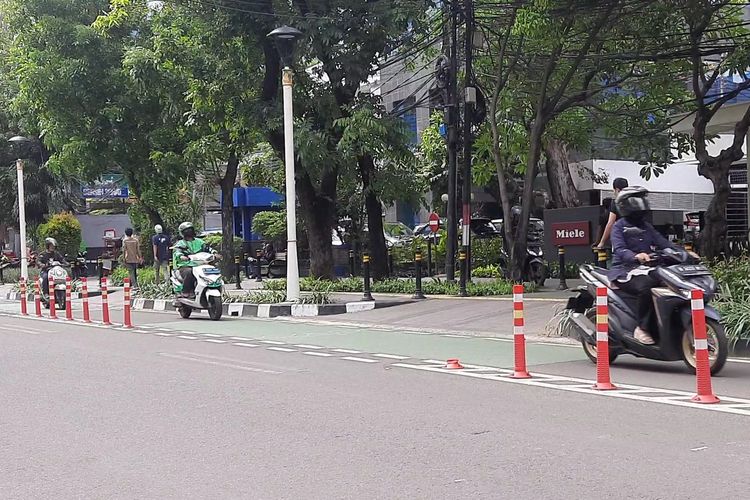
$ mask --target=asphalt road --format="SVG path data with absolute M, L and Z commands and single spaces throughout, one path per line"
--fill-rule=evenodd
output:
M 483 356 L 505 363 L 507 343 L 476 338 L 457 338 L 292 322 L 252 320 L 180 321 L 171 315 L 136 314 L 136 332 L 0 316 L 0 381 L 3 397 L 0 424 L 0 489 L 3 498 L 160 498 L 306 498 L 440 498 L 453 495 L 468 498 L 631 498 L 730 499 L 747 497 L 750 460 L 750 417 L 670 404 L 666 400 L 629 399 L 500 381 L 480 370 L 453 377 L 424 358 L 463 348 L 468 361 L 481 362 Z M 564 370 L 581 370 L 590 379 L 593 367 L 573 348 L 541 345 L 529 349 L 542 363 L 531 363 L 534 370 L 565 375 Z M 692 379 L 678 368 L 664 374 L 634 362 L 614 372 L 649 387 L 690 389 Z M 725 378 L 716 381 L 717 392 L 742 398 L 750 366 L 735 362 Z

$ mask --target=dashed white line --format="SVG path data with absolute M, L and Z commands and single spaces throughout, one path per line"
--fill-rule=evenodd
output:
M 212 343 L 223 344 L 227 342 L 225 340 L 213 339 L 203 339 L 203 342 L 207 342 Z
M 248 340 L 248 338 L 246 337 L 229 337 L 231 340 L 244 341 Z
M 410 359 L 410 357 L 390 354 L 374 354 L 375 357 L 390 359 L 399 360 L 403 360 Z
M 236 346 L 247 347 L 249 348 L 260 347 L 256 344 L 254 344 L 242 342 L 236 342 L 232 344 Z
M 471 338 L 471 337 L 467 335 L 451 334 L 443 334 L 440 336 L 450 338 Z
M 378 361 L 376 360 L 364 358 L 354 357 L 343 357 L 340 359 L 346 360 L 365 363 L 377 363 Z
M 184 335 L 179 335 L 178 338 L 190 340 L 194 340 L 198 338 L 194 336 Z
M 223 336 L 222 335 L 206 333 L 202 333 L 201 335 L 207 337 L 215 338 L 219 338 Z
M 275 351 L 280 352 L 297 352 L 297 350 L 288 348 L 278 347 L 268 347 L 267 350 Z
M 311 356 L 324 357 L 332 357 L 333 355 L 328 353 L 320 352 L 315 352 L 305 351 L 307 352 L 303 352 L 303 354 Z
M 264 344 L 275 345 L 284 345 L 287 343 L 283 342 L 270 340 L 260 340 L 259 342 Z
M 346 354 L 361 354 L 361 351 L 345 349 L 333 349 L 332 351 L 334 352 Z
M 303 344 L 294 344 L 294 347 L 296 347 L 304 349 L 315 349 L 315 350 L 319 349 L 323 349 L 323 347 L 319 346 Z
M 175 334 L 162 332 L 158 332 L 154 334 L 158 336 L 168 337 L 172 336 Z

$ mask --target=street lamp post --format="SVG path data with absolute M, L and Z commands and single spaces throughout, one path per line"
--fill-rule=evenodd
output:
M 296 203 L 295 160 L 293 130 L 293 73 L 291 62 L 296 41 L 302 36 L 302 32 L 287 26 L 283 26 L 272 31 L 268 36 L 274 40 L 278 49 L 283 69 L 282 81 L 283 91 L 284 122 L 285 156 L 286 201 L 287 219 L 287 301 L 298 301 L 300 294 L 299 273 L 296 230 Z
M 16 160 L 18 199 L 19 225 L 21 252 L 20 260 L 21 270 L 21 277 L 28 282 L 28 270 L 26 224 L 24 184 L 24 161 L 20 157 Z M 27 138 L 20 136 L 15 136 L 8 140 L 19 148 L 24 144 L 30 142 Z

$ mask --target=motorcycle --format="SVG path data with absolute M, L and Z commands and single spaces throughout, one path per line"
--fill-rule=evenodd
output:
M 84 277 L 87 277 L 87 271 L 86 252 L 79 252 L 76 257 L 73 261 L 72 268 L 72 274 L 73 280 L 79 280 Z
M 580 338 L 584 352 L 591 361 L 596 362 L 596 315 L 595 300 L 597 287 L 606 287 L 608 291 L 609 345 L 609 360 L 612 364 L 620 355 L 629 354 L 638 357 L 661 361 L 682 361 L 695 372 L 696 362 L 692 325 L 691 294 L 692 289 L 701 289 L 704 294 L 706 325 L 711 373 L 716 374 L 724 367 L 728 354 L 728 343 L 720 314 L 708 304 L 715 297 L 717 285 L 709 269 L 694 259 L 684 250 L 666 249 L 651 255 L 651 266 L 641 266 L 644 271 L 649 271 L 661 285 L 651 290 L 656 315 L 651 330 L 656 344 L 646 345 L 635 340 L 633 333 L 637 325 L 637 297 L 616 289 L 607 277 L 607 270 L 586 264 L 580 267 L 580 277 L 587 285 L 580 287 L 578 296 L 569 299 L 567 309 L 572 310 L 572 319 Z
M 48 273 L 48 282 L 53 285 L 53 290 L 56 308 L 60 310 L 64 310 L 66 306 L 66 283 L 68 276 L 68 272 L 59 261 L 51 261 Z M 49 287 L 41 287 L 46 289 L 40 290 L 40 298 L 46 309 L 50 309 Z
M 183 290 L 182 277 L 178 268 L 174 270 L 171 279 L 173 291 L 177 296 L 173 303 L 182 318 L 188 319 L 195 310 L 207 310 L 211 320 L 217 321 L 221 319 L 223 312 L 223 304 L 222 300 L 223 290 L 223 282 L 220 270 L 214 265 L 220 257 L 216 254 L 209 252 L 200 252 L 189 256 L 190 261 L 195 265 L 191 268 L 196 281 L 195 292 L 195 299 L 179 296 Z
M 524 260 L 522 280 L 535 283 L 538 286 L 543 287 L 549 275 L 549 271 L 544 252 L 544 223 L 541 219 L 531 218 L 529 221 L 529 228 L 527 234 L 526 255 Z M 500 266 L 504 271 L 506 277 L 510 278 L 510 258 L 506 250 L 507 244 L 504 238 L 504 247 L 501 255 Z M 494 222 L 502 231 L 502 221 Z

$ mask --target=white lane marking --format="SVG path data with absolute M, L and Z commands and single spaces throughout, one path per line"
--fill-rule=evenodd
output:
M 232 340 L 244 341 L 249 340 L 247 337 L 228 337 Z
M 444 334 L 440 335 L 440 336 L 448 338 L 471 338 L 471 337 L 467 335 L 453 334 Z
M 201 333 L 200 335 L 207 337 L 216 338 L 221 338 L 222 336 L 222 335 L 206 333 Z
M 163 332 L 156 332 L 155 335 L 159 336 L 168 337 L 172 336 L 175 334 Z
M 734 405 L 750 405 L 750 400 L 738 398 L 719 396 L 723 404 L 697 404 L 690 401 L 695 393 L 673 390 L 621 384 L 617 386 L 625 390 L 598 391 L 594 389 L 595 381 L 534 373 L 534 379 L 517 379 L 496 374 L 486 374 L 463 370 L 448 370 L 431 366 L 401 363 L 396 363 L 391 365 L 395 367 L 483 379 L 580 393 L 585 394 L 634 400 L 707 410 L 733 414 L 750 416 L 750 408 L 745 409 Z M 564 380 L 579 384 L 573 385 L 550 383 L 555 380 Z M 642 393 L 652 393 L 660 395 L 649 397 Z M 507 374 L 511 370 L 505 370 L 497 369 Z
M 346 349 L 332 349 L 333 352 L 341 353 L 346 354 L 361 354 L 361 351 Z
M 288 348 L 278 347 L 269 347 L 265 349 L 279 352 L 287 352 L 285 353 L 293 352 L 297 352 L 297 350 Z
M 303 354 L 311 356 L 324 357 L 332 357 L 333 355 L 328 353 L 320 352 L 315 352 L 305 351 L 307 352 L 303 352 Z
M 264 344 L 275 345 L 284 345 L 287 343 L 283 342 L 270 340 L 260 340 L 259 342 Z
M 399 360 L 404 360 L 409 359 L 411 358 L 407 356 L 403 356 L 388 354 L 374 354 L 375 357 L 390 359 Z
M 133 330 L 132 329 L 133 333 L 142 334 L 150 334 L 152 333 L 144 330 L 137 329 L 139 330 Z
M 323 349 L 323 347 L 319 346 L 303 344 L 294 344 L 294 347 L 296 347 L 304 349 L 315 349 L 315 350 L 319 349 Z
M 258 346 L 257 344 L 253 344 L 242 342 L 236 342 L 232 345 L 238 346 L 251 348 L 255 347 L 259 347 Z
M 282 372 L 251 367 L 239 364 L 228 362 L 217 361 L 209 359 L 203 359 L 176 354 L 164 353 L 159 353 L 159 355 L 164 357 L 196 362 L 210 365 L 219 366 L 242 370 L 251 372 L 269 374 L 281 374 Z
M 181 330 L 181 333 L 186 334 L 193 334 L 196 332 L 183 330 L 182 332 Z
M 750 359 L 744 359 L 732 358 L 728 358 L 728 361 L 731 362 L 746 364 L 750 364 Z
M 428 360 L 420 360 L 424 363 L 434 364 L 438 364 L 442 365 L 446 364 L 446 361 L 434 360 L 430 359 Z
M 225 340 L 213 339 L 203 339 L 203 342 L 207 342 L 212 343 L 223 344 L 227 342 Z
M 194 336 L 183 335 L 179 335 L 178 338 L 192 340 L 194 340 L 198 338 Z
M 43 333 L 45 333 L 44 332 L 36 330 L 28 329 L 20 327 L 14 327 L 10 328 L 6 327 L 0 327 L 0 330 L 2 330 L 15 333 L 22 333 L 35 335 L 39 335 Z
M 376 360 L 364 358 L 354 357 L 343 357 L 340 359 L 346 360 L 365 363 L 377 363 L 378 361 Z

